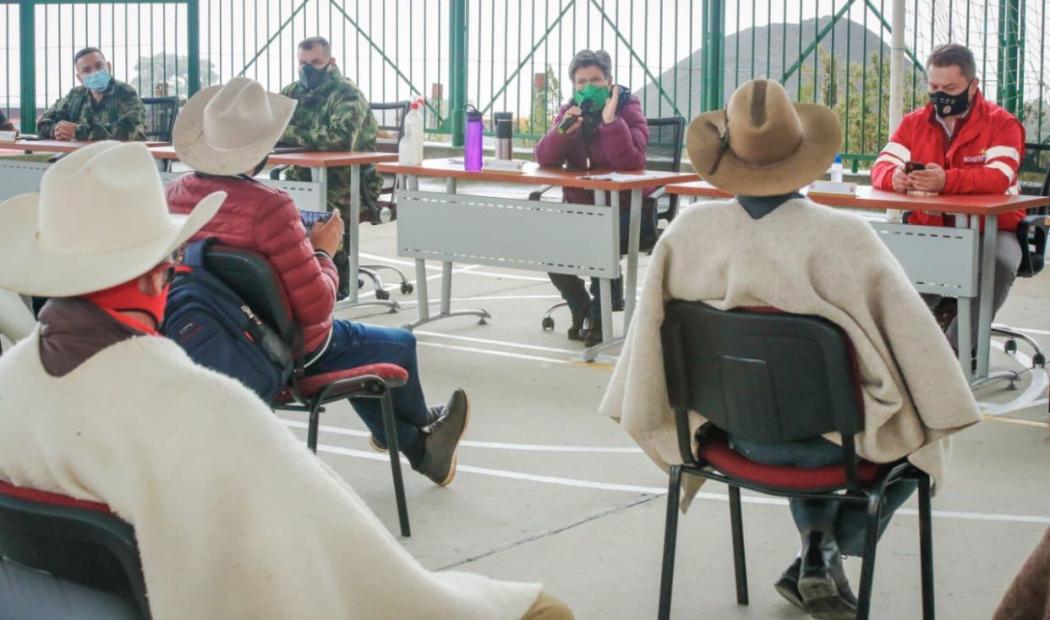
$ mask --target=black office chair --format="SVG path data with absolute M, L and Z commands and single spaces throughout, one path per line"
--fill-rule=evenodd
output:
M 180 102 L 178 97 L 153 97 L 141 98 L 146 110 L 146 141 L 171 143 L 173 129 L 178 115 Z
M 328 404 L 349 399 L 377 399 L 381 403 L 384 427 L 394 485 L 401 535 L 408 538 L 411 534 L 402 478 L 391 391 L 404 385 L 408 379 L 408 372 L 395 364 L 373 364 L 310 376 L 305 375 L 305 359 L 300 355 L 297 359 L 291 380 L 270 405 L 274 410 L 301 411 L 309 414 L 307 444 L 309 449 L 316 453 L 319 427 L 319 416 Z M 277 332 L 293 350 L 300 350 L 300 330 L 291 312 L 283 287 L 267 261 L 255 252 L 212 244 L 206 249 L 205 262 L 208 271 L 223 281 L 265 322 Z
M 684 147 L 685 119 L 679 115 L 674 117 L 652 118 L 646 119 L 649 130 L 649 140 L 646 151 L 646 168 L 650 170 L 676 171 L 680 169 Z M 657 220 L 663 219 L 669 222 L 677 215 L 680 196 L 676 194 L 667 195 L 664 187 L 660 187 L 643 200 L 643 213 L 655 211 Z M 567 306 L 567 302 L 561 301 L 547 308 L 541 320 L 541 326 L 546 332 L 555 329 L 553 311 Z M 529 200 L 542 200 L 542 195 L 554 187 L 549 185 L 541 187 L 529 194 Z M 651 252 L 655 239 L 648 243 L 641 243 L 639 252 Z M 622 300 L 614 300 L 614 310 L 618 311 L 623 309 Z M 667 198 L 666 206 L 661 210 L 661 202 L 662 198 Z
M 853 437 L 864 429 L 864 415 L 852 346 L 842 329 L 820 317 L 782 314 L 770 309 L 720 311 L 702 303 L 673 300 L 667 304 L 661 336 L 669 401 L 675 412 L 679 449 L 683 464 L 670 467 L 659 618 L 666 620 L 670 614 L 681 481 L 683 473 L 725 483 L 729 490 L 737 600 L 740 605 L 748 605 L 748 595 L 740 495 L 740 488 L 783 497 L 832 499 L 866 503 L 869 509 L 857 613 L 858 620 L 867 620 L 870 609 L 879 518 L 887 485 L 902 479 L 915 479 L 919 485 L 920 555 L 924 620 L 934 619 L 932 539 L 929 477 L 905 461 L 880 466 L 857 458 Z M 752 461 L 731 449 L 727 433 L 745 440 L 766 443 L 791 442 L 819 436 L 831 432 L 841 433 L 843 464 L 817 468 L 770 466 Z M 694 456 L 688 422 L 690 411 L 701 412 L 710 422 L 698 430 L 699 454 Z
M 377 120 L 379 135 L 376 142 L 376 151 L 396 153 L 404 131 L 405 118 L 410 108 L 411 102 L 407 101 L 379 102 L 370 103 L 370 107 Z M 377 272 L 384 269 L 394 272 L 400 280 L 400 290 L 402 294 L 411 294 L 414 290 L 414 286 L 408 282 L 404 272 L 398 268 L 390 265 L 371 264 L 359 266 L 360 271 L 372 281 L 376 298 L 382 300 L 388 299 L 390 296 Z M 392 221 L 396 219 L 396 203 L 397 177 L 394 175 L 389 177 L 384 177 L 384 184 L 377 202 L 381 220 Z
M 150 616 L 139 553 L 132 526 L 115 516 L 105 504 L 75 499 L 67 496 L 16 486 L 0 481 L 0 556 L 23 566 L 49 573 L 57 578 L 109 593 L 129 603 L 146 620 Z
M 1019 224 L 1016 232 L 1022 251 L 1022 259 L 1017 272 L 1017 277 L 1024 278 L 1033 277 L 1042 271 L 1045 265 L 1048 231 L 1050 227 L 1050 208 L 1042 207 L 1030 211 L 1028 216 Z M 1023 188 L 1024 192 L 1050 197 L 1050 144 L 1030 144 L 1025 144 L 1026 156 L 1020 171 L 1021 175 L 1028 173 L 1042 174 L 1041 183 L 1026 183 Z M 1006 337 L 1005 348 L 1006 352 L 1012 354 L 1018 350 L 1017 340 L 1025 342 L 1034 352 L 1032 359 L 1033 367 L 1045 368 L 1046 358 L 1038 343 L 1028 335 L 1002 324 L 996 324 L 992 326 L 992 335 Z

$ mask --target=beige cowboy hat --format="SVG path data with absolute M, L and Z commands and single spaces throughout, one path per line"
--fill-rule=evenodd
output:
M 58 161 L 42 176 L 40 192 L 16 196 L 0 204 L 0 287 L 23 294 L 53 297 L 70 297 L 107 289 L 140 276 L 162 262 L 212 218 L 219 209 L 227 194 L 216 192 L 202 199 L 189 215 L 170 215 L 164 189 L 154 159 L 144 144 L 103 141 L 81 148 Z
M 242 173 L 255 167 L 269 154 L 282 135 L 290 120 L 297 104 L 296 100 L 276 94 L 266 92 L 261 84 L 248 78 L 235 77 L 226 84 L 203 89 L 190 99 L 178 117 L 173 132 L 173 141 L 176 154 L 181 161 L 197 171 L 217 175 L 233 175 Z
M 822 105 L 791 102 L 787 92 L 778 82 L 757 78 L 742 85 L 732 95 L 725 109 L 699 115 L 691 122 L 687 135 L 687 150 L 694 169 L 699 175 L 714 186 L 736 194 L 755 196 L 769 196 L 788 193 L 802 188 L 824 175 L 840 148 L 842 134 L 838 118 L 833 111 Z

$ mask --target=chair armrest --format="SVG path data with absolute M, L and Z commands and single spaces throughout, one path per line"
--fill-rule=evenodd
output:
M 270 172 L 270 180 L 280 180 L 280 173 L 287 169 L 290 166 L 286 165 L 279 165 L 273 167 Z
M 537 201 L 541 200 L 541 196 L 548 191 L 554 187 L 550 185 L 545 185 L 536 190 L 529 194 L 529 200 Z

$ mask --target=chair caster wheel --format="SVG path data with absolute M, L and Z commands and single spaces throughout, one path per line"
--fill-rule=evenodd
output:
M 413 284 L 407 282 L 403 282 L 400 287 L 401 293 L 407 295 L 413 293 L 414 289 Z
M 375 295 L 378 300 L 387 300 L 390 298 L 390 294 L 387 290 L 383 289 L 378 289 L 375 291 Z
M 1007 340 L 1004 346 L 1004 349 L 1007 354 L 1016 354 L 1018 346 L 1016 340 L 1011 339 Z
M 1046 364 L 1045 356 L 1041 353 L 1037 353 L 1037 354 L 1033 356 L 1033 365 L 1041 368 L 1044 368 Z
M 541 324 L 543 331 L 553 331 L 555 327 L 555 320 L 551 317 L 543 317 Z

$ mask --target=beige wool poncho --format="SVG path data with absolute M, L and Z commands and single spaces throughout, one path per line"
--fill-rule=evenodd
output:
M 683 211 L 665 232 L 653 253 L 633 322 L 600 409 L 602 414 L 617 420 L 662 470 L 680 462 L 673 412 L 668 403 L 660 337 L 665 303 L 671 299 L 702 301 L 720 309 L 749 306 L 771 306 L 789 313 L 821 316 L 840 326 L 850 337 L 858 359 L 865 414 L 865 430 L 855 437 L 859 456 L 880 464 L 906 457 L 940 484 L 945 477 L 950 450 L 950 435 L 980 420 L 976 403 L 944 335 L 895 258 L 867 223 L 853 215 L 794 198 L 761 219 L 753 220 L 735 200 L 699 204 Z M 685 509 L 703 481 L 689 475 L 684 481 L 683 504 Z M 690 415 L 694 432 L 704 421 L 701 411 Z

